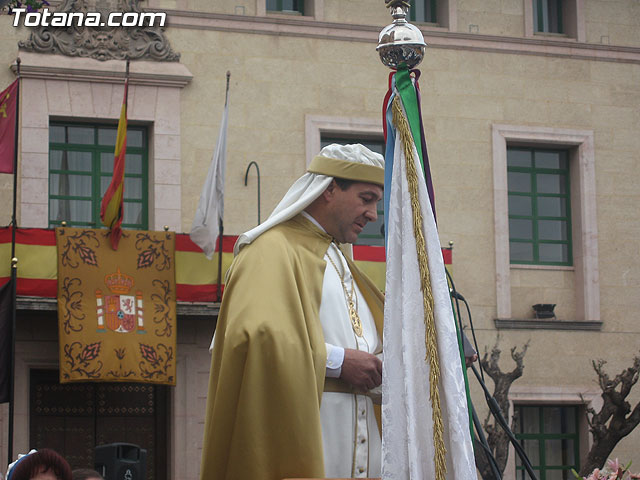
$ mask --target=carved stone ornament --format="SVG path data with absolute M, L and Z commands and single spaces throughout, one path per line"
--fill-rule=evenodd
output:
M 54 12 L 82 13 L 86 19 L 88 13 L 95 16 L 95 12 L 100 12 L 101 26 L 80 26 L 76 23 L 65 27 L 43 26 L 35 27 L 28 40 L 19 42 L 19 48 L 40 53 L 50 53 L 92 58 L 99 60 L 151 59 L 157 61 L 179 61 L 180 54 L 173 51 L 164 33 L 164 28 L 159 26 L 107 26 L 107 20 L 111 12 L 121 12 L 125 14 L 129 12 L 142 13 L 137 0 L 65 0 Z

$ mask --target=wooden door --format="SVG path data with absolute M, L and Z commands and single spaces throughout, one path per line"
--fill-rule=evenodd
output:
M 94 468 L 94 446 L 119 442 L 135 444 L 147 450 L 147 479 L 152 480 L 167 480 L 167 388 L 148 384 L 130 383 L 100 383 L 96 382 L 59 384 L 58 370 L 44 370 L 32 369 L 30 377 L 30 448 L 52 448 L 65 457 L 73 468 Z

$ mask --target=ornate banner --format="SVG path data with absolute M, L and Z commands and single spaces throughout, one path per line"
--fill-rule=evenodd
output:
M 142 382 L 175 385 L 176 353 L 176 292 L 174 252 L 175 248 L 175 233 L 124 230 L 117 252 L 111 249 L 106 230 L 71 228 L 56 228 L 56 237 L 58 256 L 58 304 L 60 359 L 60 382 L 97 381 Z

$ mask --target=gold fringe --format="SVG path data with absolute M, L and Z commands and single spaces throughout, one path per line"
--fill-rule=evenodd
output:
M 396 127 L 403 146 L 407 167 L 407 178 L 413 215 L 413 223 L 423 296 L 425 330 L 426 359 L 430 366 L 430 399 L 432 406 L 433 435 L 435 450 L 435 480 L 445 480 L 447 468 L 446 463 L 446 448 L 444 444 L 443 432 L 444 430 L 438 385 L 440 378 L 440 371 L 434 313 L 434 303 L 428 266 L 428 258 L 425 239 L 422 231 L 423 219 L 418 198 L 418 176 L 412 149 L 413 141 L 408 122 L 403 112 L 399 96 L 396 96 L 393 101 L 393 122 Z

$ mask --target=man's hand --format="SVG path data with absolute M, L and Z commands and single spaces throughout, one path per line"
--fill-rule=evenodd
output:
M 344 360 L 342 366 L 340 378 L 350 384 L 357 389 L 363 391 L 367 391 L 380 385 L 382 381 L 382 361 L 374 355 L 367 352 L 351 349 L 345 349 Z
M 470 356 L 465 356 L 465 363 L 467 368 L 472 366 L 472 364 L 478 360 L 478 355 L 476 354 L 474 354 Z

